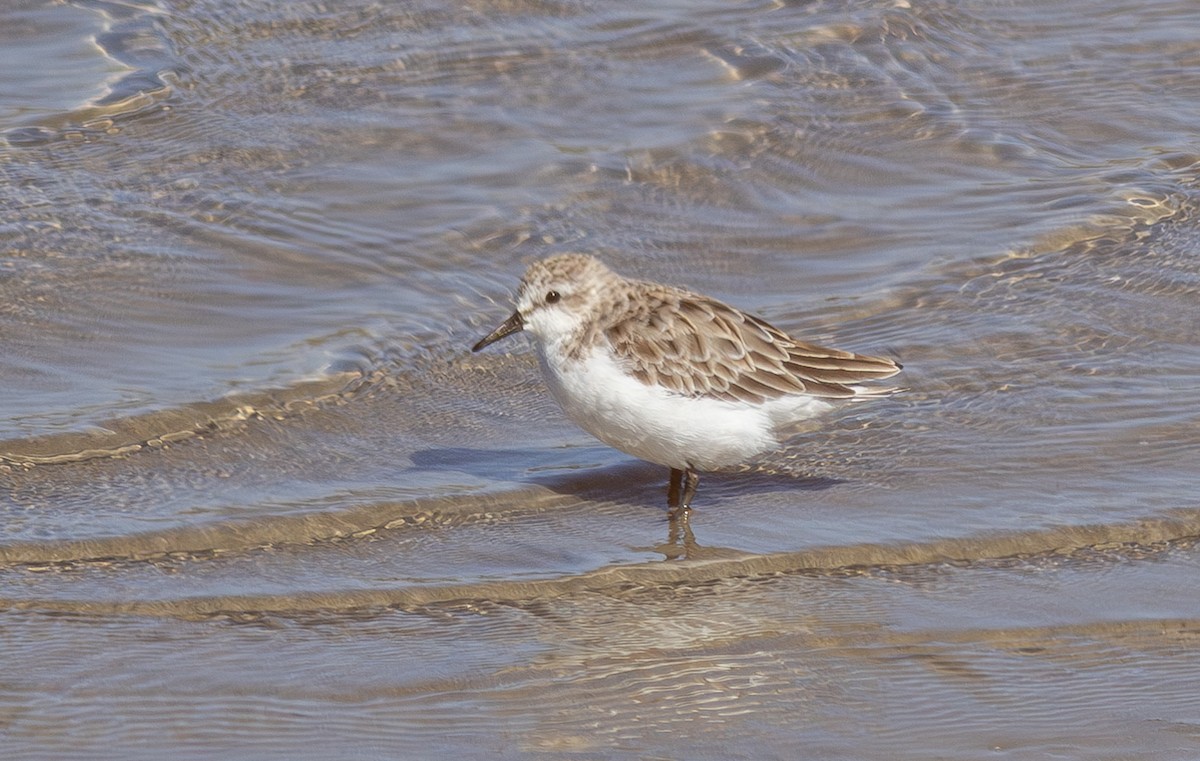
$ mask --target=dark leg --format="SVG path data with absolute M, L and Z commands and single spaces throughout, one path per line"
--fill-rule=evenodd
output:
M 672 516 L 679 512 L 687 512 L 690 508 L 690 504 L 695 495 L 698 486 L 699 476 L 696 472 L 690 469 L 682 470 L 671 468 L 668 492 L 668 502 L 669 512 Z
M 691 469 L 687 469 L 684 474 L 684 485 L 681 506 L 684 510 L 690 509 L 690 505 L 695 496 L 697 490 L 699 479 L 699 474 Z
M 681 484 L 684 473 L 680 470 L 672 468 L 670 471 L 670 477 L 668 491 L 668 506 L 672 514 L 680 505 L 680 495 Z

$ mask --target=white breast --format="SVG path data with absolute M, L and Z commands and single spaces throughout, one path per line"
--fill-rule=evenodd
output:
M 758 404 L 688 397 L 646 384 L 625 373 L 609 353 L 599 348 L 582 360 L 568 360 L 546 354 L 539 341 L 539 356 L 548 386 L 566 414 L 576 424 L 610 446 L 647 461 L 677 469 L 712 470 L 739 464 L 779 445 L 774 431 L 781 425 L 814 416 L 832 407 L 827 401 L 800 395 Z

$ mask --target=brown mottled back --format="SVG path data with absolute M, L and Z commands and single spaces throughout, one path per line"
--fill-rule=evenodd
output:
M 900 366 L 890 359 L 868 356 L 819 346 L 793 338 L 760 319 L 715 300 L 680 289 L 648 283 L 633 283 L 635 298 L 627 298 L 609 323 L 600 327 L 619 360 L 644 384 L 658 384 L 679 394 L 757 403 L 797 393 L 829 398 L 849 398 L 864 393 L 851 387 L 859 382 L 887 378 L 899 372 Z

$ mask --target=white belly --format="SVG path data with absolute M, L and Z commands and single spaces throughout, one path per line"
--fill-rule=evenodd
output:
M 610 446 L 647 461 L 677 469 L 713 470 L 740 464 L 779 445 L 775 432 L 780 424 L 809 418 L 831 408 L 830 402 L 806 396 L 791 397 L 760 404 L 752 404 L 683 396 L 644 383 L 625 373 L 605 352 L 597 351 L 585 359 L 552 364 L 538 351 L 547 384 L 568 417 L 586 431 Z

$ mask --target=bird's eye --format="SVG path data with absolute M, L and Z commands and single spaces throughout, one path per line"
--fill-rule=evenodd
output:
M 553 304 L 559 302 L 561 299 L 561 295 L 557 290 L 552 290 L 546 293 L 545 300 L 545 304 Z

